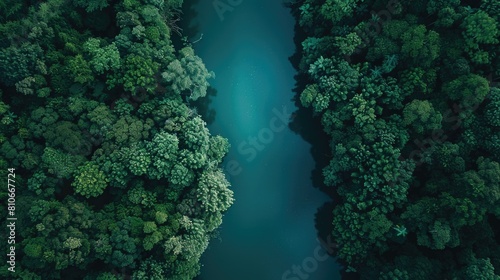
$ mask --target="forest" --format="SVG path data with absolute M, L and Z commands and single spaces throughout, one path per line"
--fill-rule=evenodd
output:
M 334 254 L 344 266 L 346 274 L 357 279 L 429 280 L 434 279 L 500 279 L 500 89 L 498 85 L 500 73 L 500 2 L 495 0 L 470 1 L 450 0 L 425 0 L 409 1 L 387 0 L 357 0 L 333 1 L 304 0 L 291 3 L 301 35 L 299 74 L 306 82 L 298 96 L 302 105 L 308 108 L 328 136 L 330 150 L 328 163 L 323 169 L 324 184 L 335 192 L 331 237 L 339 245 Z
M 117 280 L 122 279 L 193 279 L 201 273 L 200 257 L 217 235 L 225 213 L 235 201 L 234 194 L 221 166 L 231 146 L 226 138 L 210 133 L 199 105 L 205 102 L 215 75 L 206 66 L 180 28 L 183 0 L 0 0 L 0 175 L 6 184 L 0 190 L 0 216 L 7 226 L 0 233 L 3 255 L 15 259 L 14 266 L 4 257 L 0 266 L 0 279 L 42 280 L 49 279 Z M 300 0 L 286 1 L 297 22 L 295 38 L 299 45 L 297 102 L 311 115 L 311 120 L 320 125 L 329 144 L 321 174 L 324 186 L 333 193 L 329 240 L 336 244 L 332 254 L 342 266 L 345 279 L 418 280 L 500 280 L 500 2 L 496 0 Z M 243 10 L 243 1 L 230 1 Z
M 0 173 L 5 182 L 9 177 L 9 188 L 3 186 L 0 192 L 2 222 L 15 213 L 15 262 L 14 268 L 2 259 L 0 279 L 191 279 L 200 273 L 199 259 L 222 222 L 223 213 L 233 204 L 233 193 L 220 165 L 229 148 L 226 138 L 211 134 L 193 103 L 203 100 L 214 74 L 208 71 L 187 40 L 182 40 L 179 25 L 182 0 L 57 0 L 35 1 L 2 0 L 0 6 Z M 9 254 L 6 228 L 1 233 L 3 256 Z M 7 208 L 5 201 L 15 201 L 15 208 Z M 11 184 L 15 185 L 15 199 L 12 195 Z

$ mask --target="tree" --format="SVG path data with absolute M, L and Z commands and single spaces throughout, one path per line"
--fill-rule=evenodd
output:
M 302 105 L 306 107 L 310 107 L 311 105 L 315 100 L 319 93 L 318 92 L 318 86 L 315 84 L 310 84 L 306 86 L 306 87 L 302 92 L 300 96 L 300 98 Z
M 166 178 L 170 175 L 170 172 L 173 166 L 176 162 L 179 146 L 179 139 L 175 135 L 164 132 L 160 132 L 155 135 L 151 142 L 146 142 L 146 148 L 151 156 L 151 161 L 153 169 L 148 171 L 148 176 L 155 179 Z
M 87 155 L 91 152 L 92 144 L 86 139 L 85 139 L 83 134 L 78 127 L 78 126 L 71 122 L 67 121 L 60 121 L 48 127 L 46 131 L 43 135 L 48 145 L 56 148 L 60 148 L 66 152 L 75 155 Z
M 77 171 L 78 166 L 84 162 L 85 160 L 83 156 L 77 155 L 74 156 L 53 148 L 47 147 L 44 150 L 42 157 L 43 166 L 45 166 L 50 174 L 52 174 L 59 178 L 63 178 L 68 179 Z
M 407 126 L 411 126 L 417 134 L 422 134 L 426 131 L 432 130 L 436 130 L 441 128 L 442 115 L 434 109 L 432 104 L 426 100 L 418 100 L 416 99 L 411 102 L 407 104 L 403 110 L 403 124 Z
M 12 46 L 7 48 L 2 48 L 0 51 L 0 70 L 3 74 L 0 79 L 2 83 L 8 86 L 11 86 L 29 76 L 36 73 L 36 63 L 41 57 L 43 52 L 40 46 L 28 43 L 25 43 L 19 47 Z
M 415 59 L 415 62 L 424 66 L 430 65 L 439 56 L 440 48 L 440 40 L 439 33 L 432 31 L 428 31 L 424 25 L 418 25 L 403 33 L 401 38 L 402 42 L 401 51 L 403 55 L 412 59 Z
M 486 113 L 485 111 L 486 121 L 487 121 L 489 125 L 496 127 L 500 127 L 500 116 L 498 113 L 500 110 L 500 89 L 496 88 L 491 88 L 489 96 L 489 102 L 486 106 Z
M 174 165 L 171 171 L 170 177 L 168 178 L 169 182 L 175 185 L 179 185 L 185 187 L 189 186 L 193 181 L 195 178 L 195 174 L 185 166 L 181 163 L 179 163 Z
M 154 123 L 149 119 L 142 121 L 137 118 L 130 115 L 120 118 L 114 123 L 109 127 L 103 127 L 105 128 L 109 128 L 109 132 L 105 130 L 106 133 L 105 136 L 108 140 L 115 139 L 116 142 L 123 144 L 127 142 L 134 143 L 140 140 L 149 136 L 149 131 Z
M 485 12 L 481 10 L 476 13 L 469 14 L 464 20 L 461 26 L 464 30 L 462 34 L 465 40 L 466 50 L 470 56 L 472 61 L 478 64 L 488 64 L 491 60 L 489 53 L 483 50 L 483 45 L 488 44 L 497 44 L 499 32 L 498 27 L 498 23 Z
M 145 190 L 144 187 L 139 184 L 130 189 L 127 194 L 128 198 L 128 200 L 134 204 L 138 204 L 143 206 L 146 207 L 153 207 L 157 200 L 157 194 L 153 192 Z
M 457 144 L 453 144 L 447 141 L 436 147 L 435 154 L 435 166 L 443 169 L 449 172 L 464 172 L 466 164 L 464 159 L 462 157 L 460 149 Z
M 331 21 L 332 25 L 338 23 L 343 17 L 351 15 L 355 8 L 358 1 L 351 0 L 341 1 L 342 2 L 332 0 L 328 0 L 320 7 L 320 15 L 325 19 Z
M 335 37 L 335 44 L 340 51 L 340 54 L 349 56 L 352 55 L 361 43 L 361 39 L 356 33 L 352 32 L 344 36 L 340 37 L 342 36 Z
M 163 279 L 167 273 L 166 269 L 164 264 L 158 261 L 151 258 L 150 258 L 141 263 L 141 264 L 138 270 L 135 271 L 133 275 L 133 279 L 141 280 L 156 279 Z
M 85 8 L 86 12 L 90 13 L 99 10 L 101 10 L 109 5 L 108 2 L 108 0 L 94 0 L 90 1 L 78 0 L 73 0 L 74 4 L 79 7 Z
M 296 8 L 304 38 L 297 68 L 304 86 L 299 96 L 303 106 L 312 108 L 327 135 L 330 148 L 324 156 L 330 161 L 323 170 L 325 186 L 334 187 L 337 193 L 333 217 L 332 235 L 338 247 L 334 254 L 346 264 L 346 272 L 355 272 L 367 279 L 392 279 L 493 278 L 498 262 L 494 261 L 497 245 L 492 228 L 499 213 L 498 200 L 498 160 L 500 153 L 500 135 L 497 123 L 497 94 L 494 84 L 498 59 L 498 3 L 485 0 L 475 5 L 456 0 L 438 0 L 402 2 L 394 1 L 320 1 L 306 0 Z M 490 262 L 476 262 L 476 255 L 483 259 L 490 258 Z
M 151 158 L 150 154 L 144 146 L 144 145 L 135 144 L 128 148 L 123 148 L 121 153 L 124 153 L 128 159 L 128 167 L 132 174 L 139 176 L 146 174 L 149 169 L 151 162 Z
M 460 4 L 460 0 L 430 0 L 427 7 L 427 11 L 430 15 L 431 14 L 437 13 L 443 9 L 450 8 L 456 9 Z
M 80 271 L 91 271 L 77 276 L 83 279 L 116 279 L 131 276 L 138 279 L 192 279 L 200 272 L 199 260 L 215 230 L 222 222 L 223 213 L 232 202 L 232 194 L 222 172 L 218 167 L 229 148 L 228 140 L 210 134 L 206 124 L 190 102 L 206 94 L 209 78 L 213 77 L 191 47 L 177 50 L 170 38 L 172 30 L 177 31 L 176 23 L 183 0 L 131 0 L 121 1 L 95 0 L 51 0 L 21 3 L 8 0 L 0 3 L 0 36 L 0 98 L 0 174 L 15 173 L 15 185 L 26 187 L 16 189 L 16 201 L 18 208 L 16 225 L 30 230 L 19 231 L 17 241 L 21 251 L 16 253 L 16 259 L 23 266 L 17 266 L 15 277 L 6 269 L 0 270 L 0 278 L 39 279 L 65 279 Z M 178 61 L 183 77 L 167 82 L 160 77 L 173 61 Z M 206 192 L 202 192 L 207 210 L 203 210 L 195 190 L 201 185 Z M 173 86 L 180 82 L 181 94 L 174 94 Z M 6 216 L 9 209 L 2 207 L 1 213 Z M 1 190 L 0 196 L 6 198 L 7 190 Z M 211 207 L 218 207 L 217 212 L 210 212 Z M 189 85 L 182 85 L 184 76 Z M 209 169 L 213 176 L 205 174 Z
M 467 266 L 465 270 L 465 274 L 468 279 L 474 279 L 483 280 L 492 279 L 496 280 L 500 279 L 500 276 L 496 275 L 494 267 L 491 263 L 490 258 L 485 258 L 487 259 L 477 259 L 474 264 Z
M 470 74 L 468 75 L 462 76 L 443 85 L 442 91 L 448 97 L 452 100 L 461 102 L 461 106 L 467 111 L 476 108 L 479 104 L 483 102 L 490 89 L 489 85 L 486 79 L 478 75 L 474 74 Z
M 150 58 L 146 58 L 135 54 L 130 54 L 125 59 L 121 66 L 121 71 L 117 72 L 111 77 L 107 81 L 109 88 L 113 88 L 118 84 L 123 84 L 124 89 L 134 95 L 136 95 L 140 89 L 144 89 L 149 93 L 153 93 L 157 85 L 154 75 L 157 73 L 160 65 Z M 96 65 L 99 65 L 96 61 Z
M 499 42 L 497 38 L 499 34 L 497 23 L 494 19 L 489 16 L 485 11 L 479 10 L 478 12 L 470 14 L 465 18 L 461 26 L 464 30 L 463 35 L 467 44 L 467 47 L 473 49 L 477 48 L 479 44 L 495 44 Z
M 122 267 L 133 266 L 134 259 L 136 259 L 139 255 L 138 246 L 139 240 L 138 238 L 134 238 L 132 233 L 133 227 L 133 218 L 127 218 L 118 222 L 116 230 L 112 231 L 109 240 L 112 247 L 113 251 L 108 257 L 107 262 L 118 267 Z M 141 222 L 137 221 L 137 223 L 140 227 Z
M 208 150 L 209 146 L 209 133 L 206 127 L 206 123 L 198 116 L 194 116 L 194 117 L 188 120 L 183 124 L 182 129 L 181 140 L 183 140 L 183 144 L 189 148 L 204 153 Z
M 499 3 L 493 0 L 485 0 L 481 2 L 481 6 L 480 6 L 482 10 L 488 13 L 488 15 L 496 19 L 497 23 L 498 22 L 500 18 L 499 13 L 500 15 L 500 7 Z
M 101 47 L 101 43 L 99 39 L 93 38 L 89 38 L 83 46 L 85 51 L 88 53 L 91 58 L 89 62 L 93 69 L 97 74 L 102 74 L 110 70 L 115 71 L 119 69 L 121 65 L 120 56 L 118 49 L 114 42 L 104 47 Z
M 230 145 L 227 139 L 222 137 L 223 136 L 216 135 L 218 136 L 214 136 L 210 137 L 209 144 L 209 149 L 207 152 L 207 154 L 209 158 L 217 163 L 222 163 L 224 156 L 228 153 L 230 146 Z
M 88 198 L 91 197 L 96 197 L 102 194 L 104 190 L 107 186 L 108 180 L 105 176 L 103 172 L 99 170 L 98 166 L 94 163 L 88 161 L 87 163 L 78 168 L 78 174 L 76 175 L 72 185 L 77 193 Z
M 198 185 L 196 189 L 196 195 L 202 207 L 205 211 L 214 213 L 217 212 L 223 212 L 227 210 L 232 204 L 234 200 L 233 197 L 233 192 L 229 189 L 230 183 L 225 179 L 224 175 L 220 169 L 212 170 L 204 171 L 200 177 Z
M 172 61 L 167 67 L 167 71 L 162 73 L 163 79 L 170 84 L 172 91 L 176 94 L 180 95 L 189 91 L 188 99 L 194 101 L 206 95 L 208 84 L 207 80 L 215 77 L 214 73 L 208 71 L 200 58 L 194 54 L 194 50 L 190 47 L 186 47 L 179 51 L 181 59 Z
M 71 73 L 72 77 L 73 77 L 73 81 L 82 84 L 86 84 L 90 83 L 95 80 L 93 74 L 92 76 L 92 71 L 88 62 L 84 59 L 82 55 L 78 55 L 73 58 L 69 59 L 67 67 L 66 67 L 69 73 Z

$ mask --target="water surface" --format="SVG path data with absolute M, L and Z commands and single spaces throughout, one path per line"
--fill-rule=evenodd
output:
M 202 0 L 194 4 L 193 8 L 197 12 L 191 23 L 204 38 L 193 45 L 197 54 L 202 58 L 208 69 L 217 73 L 211 84 L 218 92 L 210 106 L 216 111 L 215 121 L 209 127 L 212 134 L 219 134 L 229 139 L 232 146 L 225 162 L 227 174 L 235 194 L 235 203 L 225 215 L 221 231 L 221 241 L 213 240 L 202 258 L 201 280 L 259 280 L 340 279 L 338 264 L 331 258 L 318 260 L 318 255 L 323 256 L 324 250 L 318 251 L 317 233 L 314 223 L 317 208 L 331 199 L 312 186 L 310 176 L 315 164 L 310 153 L 311 146 L 288 128 L 289 115 L 297 109 L 292 101 L 295 71 L 288 58 L 294 54 L 294 20 L 288 9 L 281 4 L 281 0 L 208 1 Z M 229 11 L 218 13 L 214 6 L 216 2 L 236 4 Z M 292 272 L 293 266 L 299 267 L 301 272 Z

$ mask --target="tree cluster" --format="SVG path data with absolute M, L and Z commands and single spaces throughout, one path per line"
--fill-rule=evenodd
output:
M 45 1 L 9 1 L 0 3 L 0 121 L 0 171 L 3 175 L 9 167 L 16 169 L 18 234 L 16 240 L 18 265 L 15 279 L 143 279 L 193 279 L 200 271 L 199 259 L 222 222 L 222 216 L 233 202 L 233 193 L 219 166 L 229 148 L 227 139 L 210 134 L 204 121 L 188 101 L 205 97 L 209 78 L 214 77 L 189 45 L 176 51 L 170 38 L 182 1 L 176 0 L 136 0 L 128 1 L 88 0 L 49 0 Z M 0 279 L 13 279 L 3 262 L 0 266 Z M 0 200 L 7 201 L 7 189 L 1 189 Z M 5 206 L 0 211 L 4 221 L 7 214 Z
M 500 279 L 500 120 L 498 77 L 500 66 L 500 8 L 496 1 L 421 0 L 415 1 L 371 0 L 324 1 L 306 0 L 293 4 L 300 28 L 306 38 L 302 43 L 299 70 L 308 80 L 298 97 L 304 107 L 308 107 L 320 121 L 330 141 L 330 162 L 323 170 L 325 184 L 337 191 L 332 237 L 339 245 L 336 254 L 350 271 L 357 271 L 361 279 Z

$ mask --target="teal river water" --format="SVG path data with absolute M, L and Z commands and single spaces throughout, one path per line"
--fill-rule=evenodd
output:
M 202 58 L 208 69 L 216 73 L 216 78 L 209 82 L 218 91 L 210 106 L 216 111 L 215 121 L 209 126 L 212 134 L 219 134 L 229 139 L 232 146 L 225 162 L 226 172 L 235 194 L 235 203 L 224 217 L 221 232 L 221 241 L 213 240 L 202 258 L 201 280 L 259 280 L 340 279 L 339 266 L 331 256 L 325 260 L 323 249 L 318 251 L 320 245 L 314 223 L 315 213 L 324 202 L 329 201 L 328 197 L 312 185 L 310 177 L 315 164 L 310 152 L 311 146 L 288 128 L 288 115 L 297 109 L 292 102 L 295 70 L 288 59 L 295 52 L 294 37 L 294 20 L 289 10 L 282 5 L 280 0 L 228 0 L 216 1 L 201 0 L 191 6 L 197 14 L 193 15 L 191 26 L 197 26 L 198 35 L 203 32 L 203 39 L 193 45 L 197 54 Z M 214 8 L 214 2 L 233 4 L 230 10 L 219 12 Z M 298 274 L 291 271 L 294 265 L 301 269 Z

